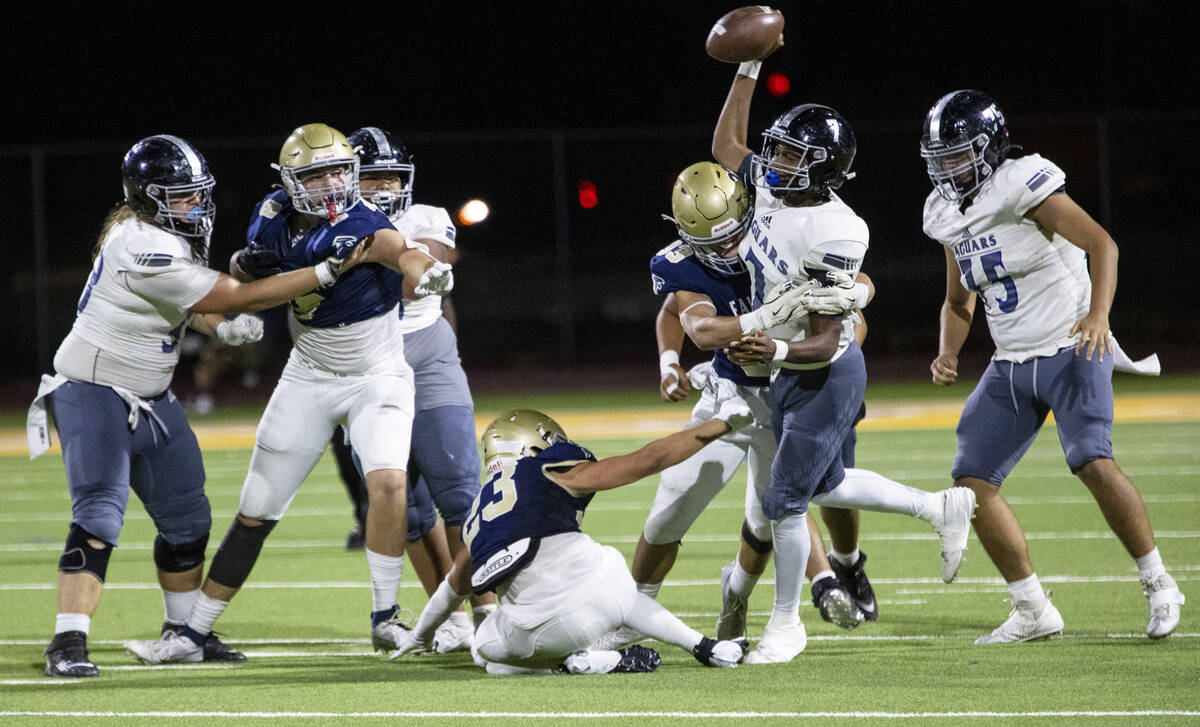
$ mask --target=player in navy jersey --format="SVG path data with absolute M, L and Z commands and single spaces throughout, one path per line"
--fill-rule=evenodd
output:
M 656 602 L 637 591 L 620 552 L 593 541 L 580 530 L 583 513 L 596 492 L 630 484 L 681 461 L 752 418 L 748 407 L 727 388 L 730 397 L 719 400 L 714 418 L 651 443 L 631 454 L 597 460 L 585 449 L 567 439 L 562 427 L 549 417 L 536 411 L 518 410 L 500 415 L 482 435 L 487 478 L 462 531 L 468 549 L 460 553 L 453 570 L 426 606 L 407 643 L 392 656 L 428 650 L 434 629 L 470 592 L 496 591 L 500 607 L 485 620 L 476 633 L 475 652 L 487 662 L 488 673 L 597 673 L 619 671 L 652 671 L 660 661 L 656 652 L 640 645 L 617 651 L 587 649 L 596 638 L 624 624 L 644 634 L 691 651 L 703 665 L 721 667 L 735 667 L 743 653 L 741 644 L 707 638 L 690 628 Z
M 1064 621 L 1037 579 L 1020 525 L 999 492 L 1000 485 L 1033 442 L 1049 411 L 1053 411 L 1067 465 L 1089 488 L 1111 528 L 1135 562 L 1150 611 L 1146 632 L 1152 638 L 1166 637 L 1177 627 L 1184 596 L 1164 568 L 1141 494 L 1114 462 L 1111 441 L 1113 399 L 1112 370 L 1158 374 L 1157 359 L 1131 362 L 1110 336 L 1108 316 L 1116 289 L 1118 249 L 1111 236 L 1065 193 L 1065 172 L 1039 154 L 1020 155 L 1010 141 L 1004 115 L 992 98 L 976 90 L 958 90 L 941 97 L 926 115 L 920 149 L 934 188 L 924 204 L 924 232 L 945 248 L 946 294 L 940 317 L 939 352 L 930 366 L 934 384 L 948 385 L 957 381 L 959 352 L 967 337 L 977 300 L 982 301 L 996 352 L 965 406 L 957 429 L 958 447 L 951 474 L 957 486 L 973 489 L 979 500 L 976 533 L 1011 590 L 1013 610 L 1006 621 L 976 644 L 1021 642 L 1061 633 Z
M 249 245 L 231 259 L 231 271 L 247 278 L 275 271 L 259 269 L 264 260 L 285 271 L 324 259 L 337 250 L 362 242 L 366 247 L 363 263 L 336 281 L 291 300 L 292 353 L 261 420 L 235 520 L 218 551 L 185 628 L 174 638 L 125 644 L 134 655 L 148 663 L 197 660 L 197 649 L 250 573 L 265 540 L 324 451 L 335 426 L 344 425 L 364 470 L 370 505 L 367 514 L 366 553 L 372 586 L 371 639 L 376 649 L 394 648 L 403 629 L 396 618 L 395 599 L 400 580 L 405 541 L 406 471 L 413 410 L 412 372 L 403 359 L 403 337 L 396 309 L 403 290 L 414 297 L 447 291 L 453 283 L 449 265 L 440 263 L 398 232 L 383 213 L 358 197 L 358 158 L 342 133 L 321 123 L 298 127 L 284 143 L 277 164 L 285 189 L 271 194 L 256 207 L 248 235 Z
M 49 445 L 46 404 L 50 404 L 58 430 L 72 503 L 71 525 L 59 567 L 55 637 L 47 649 L 46 675 L 56 677 L 93 677 L 99 672 L 88 656 L 86 639 L 123 522 L 130 489 L 141 499 L 157 530 L 153 553 L 166 611 L 165 633 L 181 627 L 199 591 L 211 520 L 201 453 L 178 400 L 169 388 L 179 356 L 178 340 L 188 326 L 233 346 L 262 337 L 259 318 L 242 314 L 227 322 L 222 314 L 265 309 L 323 283 L 331 283 L 358 260 L 340 260 L 351 248 L 343 245 L 332 260 L 319 261 L 271 279 L 246 284 L 206 267 L 215 209 L 211 194 L 216 182 L 202 154 L 185 140 L 166 134 L 139 140 L 126 154 L 121 167 L 125 200 L 108 214 L 93 252 L 93 269 L 78 303 L 76 321 L 54 356 L 55 377 L 45 376 L 29 415 L 31 457 L 39 456 Z M 245 658 L 212 638 L 200 640 L 195 659 L 234 661 Z

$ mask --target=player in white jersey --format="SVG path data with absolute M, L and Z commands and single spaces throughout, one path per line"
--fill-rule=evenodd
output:
M 1177 627 L 1184 598 L 1163 565 L 1141 495 L 1114 462 L 1110 438 L 1113 412 L 1111 377 L 1115 358 L 1123 369 L 1138 371 L 1109 336 L 1108 315 L 1116 288 L 1118 249 L 1111 236 L 1066 194 L 1064 171 L 1039 155 L 1019 156 L 1011 144 L 1003 113 L 986 93 L 959 89 L 940 98 L 926 115 L 920 148 L 934 186 L 924 207 L 924 231 L 944 246 L 947 275 L 945 300 L 940 315 L 939 353 L 931 365 L 933 382 L 950 385 L 958 378 L 958 354 L 968 334 L 977 299 L 982 302 L 996 351 L 979 383 L 966 402 L 958 427 L 958 450 L 951 473 L 956 485 L 974 490 L 980 503 L 975 532 L 1011 589 L 1013 610 L 1004 624 L 974 643 L 1021 642 L 1054 635 L 1062 631 L 1064 620 L 1045 594 L 1033 569 L 1024 535 L 1011 509 L 998 492 L 1003 481 L 1034 440 L 1049 411 L 1053 411 L 1068 467 L 1086 484 L 1114 532 L 1136 562 L 1151 612 L 1146 631 L 1151 638 L 1165 637 Z
M 409 475 L 408 554 L 423 585 L 430 595 L 446 575 L 457 552 L 463 548 L 461 530 L 470 507 L 480 489 L 480 465 L 475 435 L 473 400 L 458 353 L 456 332 L 452 324 L 453 308 L 449 298 L 438 295 L 403 298 L 400 313 L 406 360 L 414 371 L 415 401 Z M 353 131 L 348 138 L 360 160 L 360 187 L 363 197 L 375 204 L 407 239 L 420 243 L 439 261 L 451 263 L 456 255 L 456 229 L 445 208 L 413 203 L 415 165 L 409 150 L 386 130 L 369 126 Z M 474 628 L 465 612 L 457 611 L 439 629 L 436 640 L 439 652 L 469 649 Z M 477 624 L 495 607 L 492 594 L 472 597 L 472 608 Z
M 58 677 L 95 677 L 99 672 L 88 656 L 86 642 L 92 615 L 99 602 L 110 555 L 117 544 L 130 488 L 142 501 L 157 529 L 154 553 L 169 628 L 181 626 L 198 592 L 211 521 L 200 451 L 180 405 L 169 388 L 178 359 L 178 340 L 188 326 L 233 345 L 260 339 L 263 327 L 259 318 L 242 314 L 229 321 L 217 314 L 254 311 L 274 306 L 336 277 L 358 261 L 335 259 L 247 285 L 206 266 L 215 207 L 211 199 L 215 181 L 203 156 L 190 143 L 169 134 L 141 139 L 125 156 L 122 167 L 125 201 L 108 215 L 93 254 L 93 269 L 77 306 L 77 319 L 55 355 L 56 377 L 45 376 L 29 415 L 31 458 L 43 453 L 49 444 L 45 403 L 50 402 L 59 434 L 73 505 L 72 522 L 59 566 L 56 635 L 47 650 L 46 675 Z M 243 659 L 214 638 L 204 642 L 199 656 L 212 660 Z
M 259 205 L 250 225 L 248 255 L 256 245 L 279 253 L 283 269 L 301 266 L 345 245 L 368 241 L 363 264 L 331 285 L 291 301 L 293 350 L 260 422 L 236 517 L 215 557 L 184 629 L 162 640 L 127 642 L 126 649 L 147 663 L 196 661 L 197 649 L 248 577 L 265 541 L 322 454 L 336 425 L 344 425 L 363 466 L 369 499 L 365 550 L 371 581 L 371 639 L 378 649 L 393 647 L 402 629 L 396 615 L 396 595 L 400 580 L 405 542 L 406 475 L 413 403 L 412 372 L 403 359 L 403 341 L 396 309 L 402 288 L 417 296 L 448 290 L 452 282 L 450 270 L 397 232 L 385 215 L 358 195 L 358 158 L 342 133 L 322 123 L 298 127 L 282 145 L 278 167 L 286 192 L 273 192 Z M 246 273 L 238 254 L 231 261 L 231 269 Z
M 859 416 L 866 382 L 865 362 L 855 337 L 851 311 L 866 304 L 867 286 L 854 282 L 868 247 L 867 224 L 833 193 L 855 175 L 849 171 L 857 148 L 853 131 L 838 111 L 816 104 L 803 104 L 782 115 L 766 130 L 761 154 L 753 154 L 746 144 L 749 108 L 760 63 L 754 60 L 739 67 L 714 132 L 713 156 L 757 189 L 755 217 L 738 250 L 750 270 L 756 310 L 739 316 L 743 338 L 727 348 L 734 364 L 771 364 L 771 413 L 778 449 L 760 505 L 770 522 L 776 557 L 776 594 L 773 612 L 758 646 L 747 656 L 747 664 L 789 661 L 807 646 L 806 632 L 797 612 L 810 545 L 804 518 L 811 500 L 832 493 L 847 478 L 840 450 Z M 779 291 L 795 286 L 846 287 L 848 304 L 844 312 L 831 314 L 813 312 L 772 327 L 769 313 L 788 295 Z M 943 560 L 943 578 L 953 580 L 966 539 L 966 527 L 957 527 L 943 545 L 954 544 Z M 831 557 L 849 568 L 862 568 L 862 553 L 831 553 Z M 969 520 L 974 502 L 954 499 L 955 520 Z

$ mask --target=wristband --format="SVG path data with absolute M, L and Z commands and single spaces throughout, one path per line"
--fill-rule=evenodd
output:
M 747 335 L 756 329 L 763 328 L 759 319 L 758 311 L 757 309 L 749 313 L 743 314 L 738 317 L 742 333 Z
M 677 373 L 672 369 L 672 365 L 679 365 L 680 361 L 679 354 L 676 350 L 668 350 L 660 353 L 660 375 L 664 378 L 668 375 L 673 375 L 677 376 Z
M 333 273 L 329 261 L 324 261 L 313 268 L 320 286 L 326 286 L 331 285 L 336 281 L 336 277 Z
M 789 342 L 779 339 L 773 339 L 776 348 L 772 361 L 782 361 L 787 357 L 789 346 Z
M 737 74 L 743 76 L 753 79 L 757 79 L 761 65 L 761 61 L 757 60 L 753 60 L 740 63 Z

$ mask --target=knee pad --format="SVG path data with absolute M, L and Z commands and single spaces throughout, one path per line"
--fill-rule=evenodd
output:
M 744 520 L 741 532 L 741 536 L 744 542 L 755 552 L 761 555 L 770 554 L 773 549 L 773 542 L 768 533 L 768 537 L 764 540 L 759 538 L 750 527 L 748 523 Z
M 267 536 L 279 521 L 275 520 L 263 520 L 260 526 L 248 526 L 235 518 L 215 556 L 207 577 L 225 587 L 237 589 L 243 585 L 255 563 Z
M 180 573 L 188 571 L 199 566 L 204 562 L 207 543 L 209 538 L 207 534 L 195 541 L 179 544 L 173 544 L 166 541 L 160 533 L 156 538 L 154 544 L 154 561 L 159 570 L 170 573 Z
M 113 546 L 90 533 L 77 524 L 73 522 L 70 527 L 63 554 L 60 558 L 58 571 L 70 574 L 83 572 L 92 573 L 102 584 L 105 580 L 106 573 Z M 104 547 L 97 549 L 90 544 L 88 540 L 97 540 L 104 543 Z

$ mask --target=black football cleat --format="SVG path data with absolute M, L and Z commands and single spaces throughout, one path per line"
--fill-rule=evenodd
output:
M 622 655 L 620 660 L 610 673 L 650 673 L 655 671 L 661 663 L 661 657 L 656 650 L 639 644 L 616 650 Z
M 829 557 L 830 565 L 837 576 L 843 587 L 850 596 L 867 621 L 876 621 L 878 617 L 877 601 L 871 585 L 865 573 L 864 566 L 866 559 L 865 553 L 861 551 L 857 562 L 849 566 L 842 565 L 835 558 Z
M 45 651 L 47 658 L 45 672 L 48 677 L 71 678 L 98 677 L 98 668 L 90 660 L 86 644 L 86 634 L 80 631 L 67 631 L 55 635 Z
M 857 627 L 865 618 L 863 613 L 843 586 L 838 578 L 834 576 L 829 576 L 818 580 L 812 583 L 811 588 L 813 605 L 817 608 L 823 620 L 834 624 L 845 629 L 852 629 Z
M 363 550 L 365 547 L 365 535 L 362 526 L 357 526 L 351 530 L 347 538 L 346 545 L 346 550 L 351 551 Z

